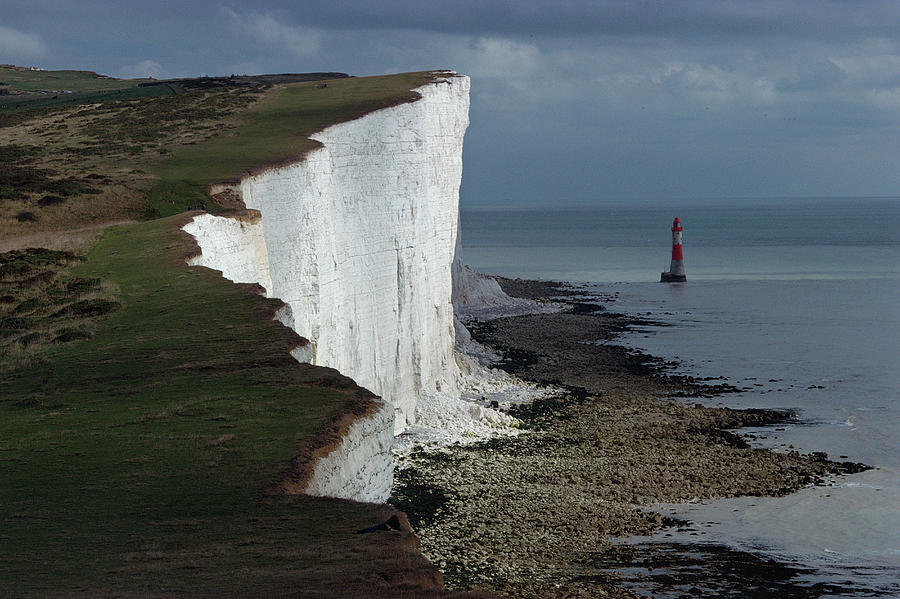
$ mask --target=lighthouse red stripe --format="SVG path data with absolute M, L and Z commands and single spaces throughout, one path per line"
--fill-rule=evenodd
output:
M 683 260 L 682 244 L 672 245 L 672 260 Z

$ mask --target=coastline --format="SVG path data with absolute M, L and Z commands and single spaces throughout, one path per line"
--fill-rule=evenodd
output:
M 789 412 L 777 410 L 739 410 L 705 407 L 676 398 L 717 395 L 737 389 L 669 373 L 661 360 L 610 342 L 630 327 L 649 321 L 612 313 L 551 283 L 499 279 L 506 292 L 518 297 L 563 299 L 571 308 L 558 314 L 540 314 L 469 323 L 473 337 L 504 357 L 497 366 L 523 379 L 566 388 L 564 394 L 543 399 L 513 411 L 531 434 L 412 454 L 398 474 L 391 502 L 408 514 L 426 556 L 443 571 L 449 588 L 481 588 L 520 597 L 638 596 L 623 587 L 625 571 L 671 564 L 671 553 L 697 553 L 694 546 L 658 551 L 615 548 L 614 539 L 649 534 L 668 526 L 685 525 L 646 508 L 657 503 L 749 495 L 783 495 L 823 480 L 824 475 L 865 470 L 862 464 L 830 462 L 821 455 L 782 454 L 751 447 L 730 429 L 775 424 L 791 417 Z M 792 570 L 781 564 L 745 559 L 723 550 L 703 553 L 711 575 L 717 577 L 715 564 L 746 563 L 745 572 L 724 582 L 736 589 L 756 579 L 771 580 L 783 596 L 791 596 Z M 693 577 L 667 573 L 669 582 L 704 586 L 697 580 L 695 559 Z

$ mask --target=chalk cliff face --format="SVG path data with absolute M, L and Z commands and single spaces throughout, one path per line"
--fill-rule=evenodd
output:
M 456 77 L 420 88 L 421 100 L 374 113 L 327 129 L 314 137 L 325 147 L 310 154 L 303 162 L 245 179 L 240 186 L 246 206 L 260 210 L 268 252 L 271 287 L 266 290 L 292 307 L 294 329 L 311 341 L 315 363 L 334 367 L 390 402 L 395 407 L 395 432 L 401 432 L 414 418 L 416 397 L 429 390 L 452 390 L 456 384 L 454 355 L 451 264 L 457 236 L 458 192 L 461 178 L 463 137 L 468 121 L 468 78 Z
M 454 356 L 454 316 L 452 302 L 452 266 L 457 240 L 458 194 L 462 170 L 462 143 L 468 122 L 469 78 L 451 76 L 417 89 L 420 100 L 378 111 L 326 129 L 312 137 L 323 144 L 300 161 L 244 178 L 238 187 L 246 207 L 260 213 L 241 220 L 201 214 L 184 228 L 196 238 L 203 254 L 191 262 L 217 269 L 234 282 L 255 282 L 288 305 L 277 317 L 311 342 L 295 357 L 316 364 L 333 367 L 383 398 L 393 409 L 393 428 L 389 411 L 356 428 L 370 436 L 374 425 L 398 434 L 414 421 L 416 398 L 435 392 L 455 393 L 460 375 Z M 319 482 L 308 492 L 382 502 L 390 490 L 390 456 L 368 441 L 346 439 L 346 454 L 373 458 L 348 458 L 336 450 L 316 471 Z M 341 472 L 329 482 L 328 472 Z
M 346 498 L 366 502 L 381 503 L 386 501 L 390 494 L 393 481 L 393 465 L 391 451 L 393 440 L 393 410 L 388 403 L 383 403 L 381 408 L 372 416 L 359 419 L 351 426 L 339 447 L 317 462 L 304 493 L 309 495 Z

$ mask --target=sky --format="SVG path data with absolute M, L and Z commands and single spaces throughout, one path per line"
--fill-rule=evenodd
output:
M 252 3 L 193 1 L 1 0 L 0 5 L 0 62 L 54 69 L 85 69 L 120 77 L 170 77 L 287 72 L 338 71 L 360 76 L 428 69 L 452 69 L 472 77 L 471 123 L 465 139 L 462 207 L 588 206 L 616 202 L 774 197 L 900 196 L 900 0 L 514 0 L 379 0 L 257 0 Z

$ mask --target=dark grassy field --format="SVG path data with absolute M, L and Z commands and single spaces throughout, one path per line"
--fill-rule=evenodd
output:
M 91 340 L 52 346 L 30 366 L 0 373 L 0 507 L 0 576 L 6 596 L 83 595 L 271 596 L 301 591 L 300 596 L 364 596 L 404 596 L 394 585 L 430 570 L 412 548 L 403 545 L 399 533 L 353 536 L 355 530 L 386 519 L 390 508 L 299 496 L 273 496 L 265 491 L 287 467 L 294 448 L 368 393 L 334 371 L 298 364 L 286 353 L 294 335 L 269 318 L 271 302 L 205 268 L 188 268 L 182 259 L 192 248 L 170 218 L 111 230 L 69 274 L 84 280 L 100 278 L 116 287 L 121 308 L 102 316 Z M 387 562 L 395 580 L 386 582 L 379 572 Z M 339 577 L 347 588 L 331 588 Z
M 53 345 L 91 338 L 95 322 L 100 317 L 119 308 L 114 287 L 98 278 L 59 276 L 81 258 L 69 252 L 33 248 L 0 254 L 0 354 L 5 358 L 0 364 L 0 370 L 7 371 L 30 364 L 34 358 Z
M 153 81 L 149 79 L 121 79 L 100 75 L 94 72 L 77 70 L 59 70 L 53 71 L 37 70 L 9 65 L 0 65 L 0 114 L 38 108 L 58 107 L 69 104 L 128 99 L 173 94 L 174 90 L 165 88 L 141 88 L 140 84 Z
M 92 71 L 78 70 L 33 70 L 29 68 L 5 64 L 0 66 L 0 85 L 7 87 L 20 92 L 49 92 L 66 90 L 74 92 L 115 89 L 136 86 L 143 82 L 152 81 L 148 79 L 119 79 L 98 74 Z
M 26 96 L 0 96 L 0 114 L 8 114 L 30 110 L 38 109 L 61 108 L 77 104 L 79 105 L 100 102 L 121 101 L 161 96 L 175 95 L 175 91 L 171 88 L 166 86 L 155 86 L 151 87 L 132 87 L 116 89 L 98 90 L 92 90 L 69 93 L 57 93 L 53 92 L 39 95 L 30 94 Z

